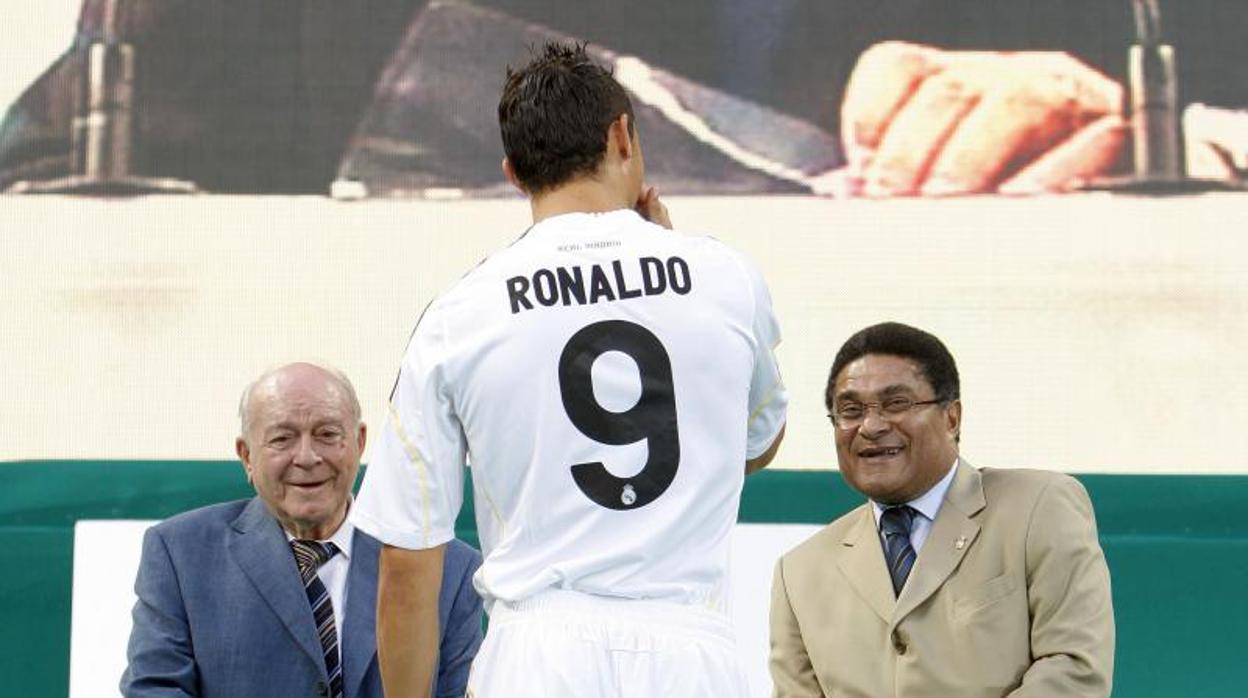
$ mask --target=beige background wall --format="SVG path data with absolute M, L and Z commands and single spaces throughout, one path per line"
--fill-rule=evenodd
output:
M 0 79 L 0 114 L 63 52 L 71 46 L 82 0 L 44 0 L 34 3 L 24 0 L 0 0 L 0 35 L 4 36 L 0 44 Z
M 913 323 L 942 336 L 960 363 L 965 405 L 964 454 L 978 465 L 1031 466 L 1086 472 L 1248 472 L 1248 380 L 1244 366 L 1248 339 L 1248 197 L 1233 195 L 1150 199 L 1089 194 L 1037 199 L 983 198 L 878 202 L 785 197 L 677 199 L 668 202 L 678 227 L 712 233 L 750 253 L 769 278 L 785 334 L 778 356 L 793 396 L 788 436 L 777 465 L 794 468 L 831 467 L 835 460 L 820 398 L 828 366 L 839 344 L 855 329 L 888 318 Z M 304 356 L 340 365 L 357 383 L 369 422 L 378 423 L 408 335 L 424 304 L 483 256 L 518 236 L 528 224 L 523 201 L 337 203 L 329 199 L 202 196 L 111 201 L 7 196 L 0 203 L 0 458 L 231 458 L 237 394 L 263 368 Z

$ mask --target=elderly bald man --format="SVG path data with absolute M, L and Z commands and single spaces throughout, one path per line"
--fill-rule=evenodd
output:
M 121 690 L 125 696 L 328 696 L 333 697 L 382 696 L 375 641 L 376 586 L 380 545 L 376 539 L 354 528 L 346 517 L 367 434 L 355 392 L 346 376 L 332 368 L 297 362 L 266 372 L 245 388 L 239 405 L 240 429 L 235 448 L 257 497 L 200 508 L 171 518 L 147 530 L 135 589 L 138 597 Z M 440 590 L 440 656 L 433 696 L 463 696 L 469 667 L 481 640 L 481 603 L 470 582 L 481 558 L 474 549 L 456 541 L 447 549 L 447 571 Z

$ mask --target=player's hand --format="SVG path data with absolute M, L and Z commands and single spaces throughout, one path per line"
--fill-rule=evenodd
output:
M 861 55 L 851 75 L 842 104 L 841 119 L 850 192 L 868 196 L 949 195 L 984 192 L 1023 193 L 1069 190 L 1113 167 L 1126 138 L 1121 85 L 1067 54 L 1055 52 L 1021 52 L 1015 53 L 948 51 L 904 42 L 886 42 L 872 46 Z
M 637 212 L 646 220 L 668 229 L 672 229 L 672 224 L 666 207 L 660 199 L 656 188 L 652 186 L 643 186 L 642 191 L 634 207 Z

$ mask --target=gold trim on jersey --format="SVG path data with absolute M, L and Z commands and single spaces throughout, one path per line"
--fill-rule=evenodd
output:
M 390 423 L 400 441 L 409 460 L 417 469 L 420 497 L 422 507 L 423 529 L 424 543 L 427 547 L 431 526 L 429 519 L 431 509 L 427 465 L 420 456 L 419 452 L 408 436 L 403 426 L 401 417 L 395 405 L 392 401 L 388 403 Z
M 769 391 L 764 398 L 752 411 L 747 419 L 747 428 L 761 412 L 765 408 L 774 401 L 777 395 L 784 387 L 782 383 L 776 383 Z
M 478 480 L 474 471 L 473 479 L 474 485 L 474 489 L 481 492 L 489 508 L 492 515 L 498 524 L 499 532 L 499 539 L 505 537 L 507 530 L 506 521 L 501 515 L 488 490 L 485 480 Z

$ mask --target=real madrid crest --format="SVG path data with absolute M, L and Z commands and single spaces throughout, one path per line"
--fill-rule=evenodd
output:
M 623 488 L 620 498 L 623 505 L 630 506 L 635 503 L 637 497 L 632 485 L 626 484 Z

